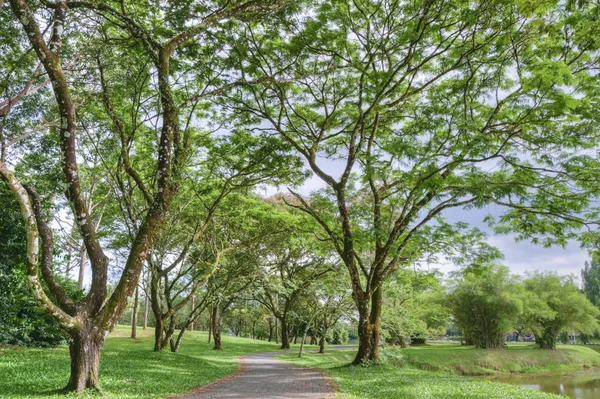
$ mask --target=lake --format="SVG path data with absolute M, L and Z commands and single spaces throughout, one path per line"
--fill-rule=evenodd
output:
M 509 374 L 481 377 L 492 381 L 517 385 L 532 389 L 555 394 L 560 394 L 577 399 L 596 399 L 600 398 L 600 369 L 588 370 L 590 371 L 572 372 L 534 373 L 516 374 Z

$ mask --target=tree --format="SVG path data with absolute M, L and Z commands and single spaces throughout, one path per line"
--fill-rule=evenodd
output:
M 328 338 L 331 342 L 331 332 L 337 325 L 341 318 L 349 317 L 352 313 L 351 289 L 346 284 L 343 268 L 334 273 L 330 274 L 320 281 L 314 289 L 317 302 L 317 309 L 320 316 L 315 324 L 315 328 L 319 326 L 316 332 L 315 336 L 320 335 L 318 342 L 319 346 L 319 353 L 325 353 L 325 345 Z
M 32 9 L 27 0 L 11 0 L 10 4 L 15 20 L 24 34 L 20 37 L 29 42 L 51 83 L 59 119 L 61 168 L 67 188 L 67 197 L 83 239 L 92 269 L 92 284 L 85 298 L 76 303 L 53 273 L 53 236 L 42 211 L 40 197 L 32 187 L 25 188 L 4 162 L 0 160 L 0 174 L 19 201 L 27 233 L 27 277 L 34 297 L 59 323 L 70 338 L 71 374 L 66 390 L 80 392 L 88 388 L 99 389 L 99 360 L 105 338 L 119 318 L 135 288 L 151 247 L 152 241 L 160 229 L 167 211 L 178 192 L 189 152 L 191 129 L 181 127 L 180 117 L 202 98 L 202 93 L 188 94 L 183 101 L 175 94 L 184 94 L 173 75 L 183 73 L 175 56 L 185 56 L 180 48 L 206 40 L 207 31 L 216 31 L 242 15 L 246 18 L 279 9 L 283 4 L 277 1 L 250 1 L 222 6 L 217 2 L 203 5 L 193 12 L 181 13 L 164 10 L 169 28 L 156 30 L 146 24 L 150 16 L 163 14 L 161 10 L 134 2 L 114 8 L 108 3 L 72 2 L 65 1 L 45 2 L 40 10 Z M 131 132 L 109 105 L 104 115 L 121 133 L 121 147 L 117 158 L 120 169 L 147 204 L 141 223 L 135 227 L 122 273 L 113 291 L 108 293 L 108 270 L 109 262 L 92 219 L 92 211 L 85 200 L 79 174 L 77 139 L 82 127 L 77 124 L 77 101 L 74 97 L 77 88 L 65 73 L 62 47 L 71 31 L 67 28 L 70 10 L 81 10 L 81 15 L 73 19 L 71 25 L 81 28 L 76 33 L 88 34 L 93 44 L 107 45 L 111 36 L 118 39 L 111 43 L 124 43 L 130 54 L 140 57 L 155 70 L 157 86 L 148 83 L 160 100 L 160 109 L 154 117 L 158 124 L 156 145 L 146 147 L 153 156 L 152 179 L 144 180 L 135 166 L 127 161 L 132 142 Z M 42 277 L 52 295 L 48 294 L 39 278 L 40 265 Z M 84 30 L 85 20 L 98 29 Z M 85 70 L 97 57 L 97 53 L 89 57 Z M 73 37 L 76 43 L 84 47 L 85 42 Z M 121 65 L 130 64 L 132 60 L 121 60 Z M 103 19 L 105 23 L 97 23 L 97 16 Z M 49 27 L 47 31 L 41 31 L 41 25 Z M 102 76 L 102 69 L 93 68 Z M 187 103 L 191 96 L 195 101 Z M 162 4 L 155 7 L 170 7 Z
M 584 267 L 584 268 L 581 272 L 582 281 L 583 285 L 583 292 L 590 302 L 597 306 L 600 306 L 600 264 L 594 256 L 590 262 L 586 261 Z
M 439 227 L 446 209 L 482 207 L 492 202 L 509 209 L 502 221 L 507 229 L 523 231 L 528 238 L 540 232 L 563 243 L 570 232 L 586 223 L 579 217 L 594 194 L 591 185 L 573 190 L 571 182 L 586 174 L 585 168 L 597 164 L 593 157 L 581 156 L 579 149 L 595 145 L 585 137 L 598 122 L 588 118 L 593 114 L 584 93 L 593 68 L 587 48 L 567 45 L 578 34 L 564 28 L 567 18 L 561 3 L 505 1 L 465 2 L 343 0 L 314 2 L 311 9 L 302 13 L 312 18 L 289 18 L 265 28 L 249 23 L 233 54 L 240 57 L 233 68 L 252 84 L 226 93 L 231 114 L 254 126 L 257 134 L 277 135 L 304 157 L 311 172 L 328 186 L 308 200 L 298 196 L 299 207 L 317 220 L 329 242 L 348 270 L 359 317 L 359 347 L 353 364 L 378 358 L 383 282 L 398 269 L 410 265 L 430 247 L 427 235 L 440 237 L 457 229 L 453 226 Z
M 269 241 L 264 243 L 260 254 L 263 266 L 263 272 L 256 282 L 256 289 L 255 299 L 264 305 L 280 323 L 281 333 L 281 349 L 290 349 L 289 318 L 298 301 L 307 291 L 311 285 L 318 284 L 323 277 L 336 270 L 337 266 L 327 251 L 323 251 L 322 245 L 309 233 L 313 227 L 311 220 L 285 209 L 281 209 L 281 205 L 276 202 L 271 207 L 272 215 L 269 221 L 273 228 L 278 225 L 286 226 L 277 235 L 273 235 Z
M 504 339 L 506 334 L 512 330 L 524 307 L 521 287 L 506 267 L 489 266 L 478 272 L 468 270 L 457 280 L 448 297 L 448 303 L 455 322 L 462 330 L 467 343 L 474 344 L 477 348 L 486 349 L 501 349 L 505 347 Z
M 382 311 L 382 331 L 385 335 L 387 342 L 405 347 L 411 344 L 413 338 L 424 340 L 435 334 L 441 329 L 445 328 L 448 318 L 448 310 L 442 305 L 446 298 L 439 298 L 444 295 L 438 276 L 434 273 L 419 271 L 415 267 L 415 271 L 407 270 L 400 271 L 386 282 L 385 287 Z
M 596 317 L 600 314 L 600 310 L 581 293 L 570 276 L 561 276 L 551 273 L 537 272 L 529 275 L 523 282 L 527 293 L 523 315 L 523 323 L 533 331 L 538 347 L 542 349 L 555 349 L 558 335 L 562 332 L 570 332 L 574 330 L 587 334 L 595 333 L 598 329 L 598 322 Z
M 237 129 L 226 136 L 214 140 L 207 145 L 206 154 L 193 158 L 193 163 L 200 166 L 187 173 L 182 192 L 167 215 L 168 225 L 157 239 L 149 261 L 151 276 L 151 287 L 153 311 L 157 321 L 155 350 L 162 350 L 171 340 L 171 351 L 179 347 L 171 339 L 175 327 L 176 313 L 195 297 L 197 292 L 218 269 L 220 260 L 225 253 L 259 244 L 259 237 L 268 236 L 269 231 L 261 231 L 260 227 L 245 221 L 235 213 L 252 214 L 249 208 L 263 206 L 260 202 L 238 197 L 267 181 L 273 184 L 298 182 L 301 177 L 298 159 L 290 157 L 272 140 L 262 140 Z M 192 310 L 191 318 L 207 303 L 203 299 Z M 212 265 L 206 269 L 203 265 Z

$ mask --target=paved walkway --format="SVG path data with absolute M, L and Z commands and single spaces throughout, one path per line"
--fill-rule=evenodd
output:
M 242 369 L 232 376 L 201 388 L 195 393 L 182 397 L 182 399 L 290 399 L 294 398 L 311 399 L 334 399 L 335 389 L 332 381 L 322 373 L 316 370 L 292 365 L 275 359 L 274 358 L 283 352 L 268 352 L 244 356 L 241 360 Z

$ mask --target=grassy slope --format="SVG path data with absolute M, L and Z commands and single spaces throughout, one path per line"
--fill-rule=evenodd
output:
M 138 332 L 139 339 L 133 340 L 128 337 L 128 328 L 116 329 L 107 340 L 101 359 L 101 388 L 108 398 L 161 398 L 186 392 L 235 372 L 238 368 L 238 358 L 245 353 L 278 350 L 278 345 L 256 340 L 223 336 L 223 351 L 211 351 L 212 345 L 207 343 L 207 333 L 194 332 L 186 334 L 179 353 L 152 353 L 153 342 L 150 330 Z M 0 349 L 0 397 L 4 399 L 23 398 L 46 398 L 59 396 L 55 390 L 67 384 L 69 369 L 69 354 L 66 346 L 53 349 Z M 87 393 L 79 398 L 95 396 L 91 393 Z
M 478 350 L 472 347 L 462 347 L 457 344 L 447 344 L 443 345 L 430 345 L 413 347 L 402 351 L 409 363 L 421 369 L 456 373 L 466 375 L 483 375 L 508 372 L 557 371 L 569 371 L 578 370 L 585 367 L 600 367 L 600 354 L 588 347 L 571 345 L 560 346 L 557 351 L 548 351 L 536 349 L 534 345 L 523 344 L 511 345 L 505 350 Z
M 354 351 L 330 352 L 324 355 L 312 354 L 304 355 L 301 359 L 292 354 L 279 357 L 292 363 L 323 370 L 336 380 L 345 399 L 552 399 L 561 397 L 552 394 L 548 394 L 520 387 L 450 374 L 429 371 L 406 367 L 399 367 L 388 364 L 366 367 L 356 367 L 348 366 L 354 355 Z

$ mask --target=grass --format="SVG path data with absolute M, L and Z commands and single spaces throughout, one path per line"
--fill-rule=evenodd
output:
M 501 373 L 565 371 L 575 371 L 583 368 L 600 367 L 600 353 L 588 347 L 573 345 L 559 345 L 556 351 L 539 350 L 530 344 L 511 344 L 504 350 L 479 350 L 472 347 L 462 347 L 458 344 L 429 345 L 412 347 L 401 351 L 407 362 L 418 368 L 435 371 L 440 371 L 465 375 L 487 375 Z
M 138 331 L 138 339 L 128 339 L 129 329 L 125 327 L 115 330 L 107 340 L 101 358 L 100 381 L 103 394 L 109 398 L 162 398 L 184 393 L 233 373 L 239 369 L 238 358 L 243 354 L 277 350 L 277 344 L 244 338 L 222 336 L 223 349 L 219 351 L 212 350 L 212 344 L 207 343 L 207 333 L 191 332 L 186 334 L 179 353 L 162 352 L 156 353 L 152 351 L 153 345 L 152 330 Z M 65 346 L 51 349 L 0 348 L 0 397 L 4 399 L 23 398 L 66 398 L 76 396 L 60 394 L 57 390 L 67 384 L 69 372 L 69 349 Z M 77 398 L 99 397 L 96 393 L 87 392 Z
M 354 351 L 328 352 L 324 355 L 314 354 L 307 354 L 300 358 L 292 354 L 280 356 L 279 358 L 294 364 L 320 369 L 328 374 L 337 382 L 343 398 L 348 399 L 553 399 L 562 397 L 555 395 L 536 391 L 521 387 L 504 384 L 452 374 L 424 370 L 411 367 L 404 367 L 394 366 L 392 362 L 366 367 L 349 366 L 348 364 L 354 357 Z
M 300 360 L 295 353 L 283 356 L 284 360 L 301 365 L 322 369 L 334 378 L 347 399 L 477 399 L 546 399 L 559 397 L 519 387 L 465 377 L 457 374 L 484 374 L 521 371 L 568 371 L 585 367 L 600 366 L 600 353 L 583 346 L 565 346 L 556 351 L 543 351 L 532 349 L 531 345 L 515 345 L 504 351 L 483 351 L 454 344 L 431 344 L 402 350 L 386 350 L 387 362 L 369 367 L 347 367 L 354 355 L 354 351 L 331 352 L 324 355 L 306 353 Z M 248 353 L 278 350 L 277 344 L 243 338 L 223 336 L 223 351 L 213 351 L 204 332 L 187 333 L 179 353 L 153 353 L 152 330 L 139 331 L 137 340 L 130 339 L 127 326 L 115 330 L 107 340 L 101 359 L 101 387 L 106 398 L 165 398 L 184 393 L 233 373 L 239 369 L 238 358 Z M 26 398 L 69 398 L 75 395 L 64 395 L 57 391 L 67 383 L 69 368 L 68 348 L 64 346 L 53 349 L 0 348 L 0 397 L 5 399 Z M 95 392 L 87 392 L 77 398 L 99 397 Z M 408 363 L 407 367 L 399 367 L 399 363 Z

